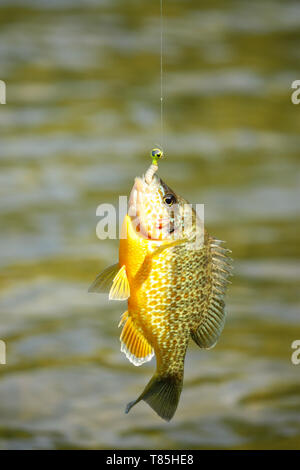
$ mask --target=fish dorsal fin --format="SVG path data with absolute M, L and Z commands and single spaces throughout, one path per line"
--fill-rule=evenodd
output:
M 125 300 L 129 298 L 130 294 L 130 288 L 128 280 L 126 273 L 126 268 L 124 264 L 119 270 L 113 280 L 112 286 L 109 293 L 109 299 L 112 300 Z
M 203 312 L 201 312 L 201 319 L 197 329 L 191 332 L 191 337 L 200 348 L 210 349 L 214 347 L 216 344 L 224 327 L 226 314 L 224 299 L 229 276 L 231 275 L 232 268 L 230 264 L 232 260 L 226 254 L 231 251 L 221 247 L 218 240 L 211 239 L 210 246 L 211 268 L 211 282 L 212 288 Z
M 127 310 L 123 315 L 119 326 L 124 325 L 120 338 L 121 344 L 121 352 L 124 352 L 129 361 L 135 365 L 135 366 L 139 366 L 146 362 L 151 360 L 154 354 L 154 352 L 152 348 L 141 332 L 137 329 L 131 317 L 129 316 Z
M 95 280 L 91 285 L 88 290 L 88 292 L 99 293 L 109 293 L 110 290 L 112 286 L 113 281 L 118 272 L 120 268 L 118 263 L 115 264 L 108 267 L 98 274 L 98 275 Z
M 126 300 L 130 295 L 130 289 L 129 284 L 126 273 L 126 269 L 124 265 L 120 268 L 119 263 L 117 263 L 107 268 L 98 275 L 93 283 L 90 287 L 88 291 L 90 292 L 103 293 L 109 293 L 109 300 Z

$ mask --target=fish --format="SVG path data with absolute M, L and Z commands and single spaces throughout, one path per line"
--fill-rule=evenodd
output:
M 156 356 L 156 372 L 137 399 L 128 403 L 125 412 L 128 413 L 133 406 L 143 399 L 164 421 L 170 421 L 174 415 L 178 405 L 183 385 L 184 365 L 187 348 L 191 338 L 202 349 L 210 349 L 215 346 L 224 327 L 226 314 L 225 303 L 225 296 L 229 279 L 232 274 L 232 260 L 228 255 L 232 252 L 223 246 L 223 242 L 209 235 L 197 213 L 189 202 L 172 190 L 156 173 L 157 166 L 147 176 L 136 177 L 129 198 L 128 211 L 123 222 L 119 247 L 119 261 L 101 272 L 90 287 L 89 292 L 108 292 L 110 300 L 127 300 L 129 308 L 122 314 L 119 326 L 123 328 L 120 337 L 122 351 L 130 362 L 136 366 L 140 366 Z

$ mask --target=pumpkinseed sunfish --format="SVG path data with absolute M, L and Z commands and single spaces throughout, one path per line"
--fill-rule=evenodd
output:
M 197 214 L 188 202 L 177 194 L 152 171 L 148 175 L 136 178 L 130 195 L 128 211 L 123 223 L 119 249 L 119 262 L 100 273 L 90 288 L 89 292 L 109 292 L 109 298 L 116 300 L 128 300 L 128 308 L 122 316 L 119 326 L 124 326 L 120 337 L 121 350 L 134 365 L 139 366 L 156 356 L 156 372 L 139 397 L 127 405 L 126 413 L 141 400 L 147 402 L 159 416 L 168 421 L 174 416 L 179 400 L 183 383 L 185 355 L 190 338 L 201 348 L 210 349 L 216 344 L 224 326 L 225 318 L 224 296 L 231 271 L 231 258 L 227 257 L 230 251 L 221 246 L 222 242 L 210 236 L 199 221 Z M 195 243 L 197 237 L 202 240 L 201 247 Z

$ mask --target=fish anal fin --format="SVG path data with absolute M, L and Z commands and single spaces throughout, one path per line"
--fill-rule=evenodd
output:
M 120 268 L 118 263 L 115 264 L 110 266 L 105 269 L 97 276 L 95 280 L 91 285 L 88 290 L 88 292 L 99 293 L 109 293 L 110 290 L 114 279 L 118 272 Z
M 118 327 L 124 326 L 123 325 L 125 324 L 128 317 L 128 311 L 126 311 L 122 314 Z
M 139 366 L 146 362 L 150 361 L 154 354 L 154 352 L 151 346 L 140 331 L 136 327 L 130 316 L 128 316 L 128 312 L 125 312 L 121 319 L 120 325 L 124 324 L 122 332 L 120 337 L 121 345 L 121 351 L 125 354 L 129 361 L 133 363 L 135 366 Z
M 130 288 L 128 280 L 126 273 L 126 268 L 124 264 L 118 271 L 114 278 L 113 279 L 112 286 L 109 293 L 109 299 L 112 300 L 127 300 L 130 295 Z

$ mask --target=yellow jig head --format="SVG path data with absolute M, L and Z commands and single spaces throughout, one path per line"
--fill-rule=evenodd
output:
M 158 160 L 163 157 L 163 153 L 162 149 L 157 148 L 153 148 L 151 152 L 152 163 L 150 167 L 148 169 L 145 175 L 145 180 L 147 184 L 150 184 L 154 175 L 158 168 Z
M 158 148 L 153 148 L 151 152 L 152 164 L 157 165 L 157 163 L 158 159 L 162 158 L 164 154 L 163 153 L 162 149 Z

